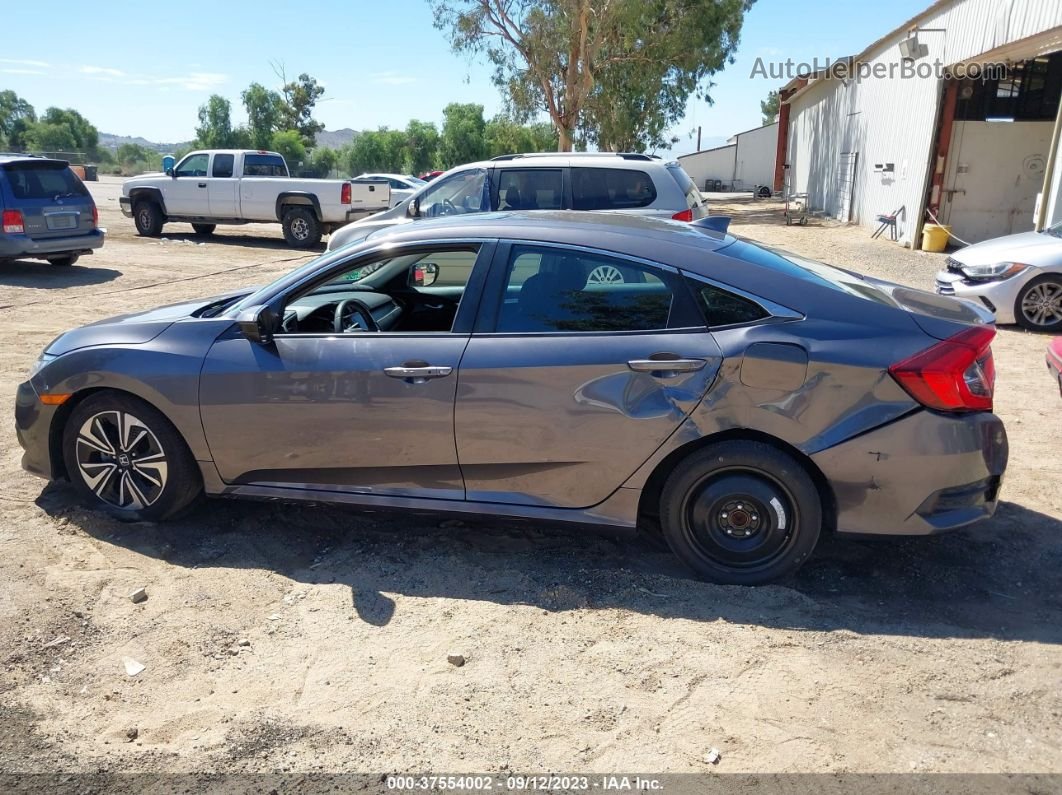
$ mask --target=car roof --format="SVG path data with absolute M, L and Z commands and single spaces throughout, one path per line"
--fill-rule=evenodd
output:
M 487 160 L 478 161 L 460 165 L 449 170 L 446 174 L 467 168 L 553 168 L 573 166 L 641 170 L 654 166 L 665 166 L 678 165 L 676 161 L 666 161 L 654 156 L 630 153 L 588 152 L 547 152 L 504 155 Z
M 54 158 L 50 158 L 29 154 L 0 152 L 0 163 L 23 162 L 52 162 L 68 164 L 67 161 Z
M 500 238 L 591 247 L 660 262 L 661 246 L 692 247 L 702 252 L 719 249 L 734 241 L 732 237 L 696 224 L 619 212 L 600 212 L 541 210 L 537 211 L 509 211 L 467 214 L 419 220 L 415 223 L 386 227 L 371 234 L 366 241 L 414 242 L 422 240 L 471 239 Z

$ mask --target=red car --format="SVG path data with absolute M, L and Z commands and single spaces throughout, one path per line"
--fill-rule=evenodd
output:
M 1050 343 L 1047 350 L 1046 360 L 1049 370 L 1057 377 L 1060 393 L 1062 395 L 1062 337 L 1056 337 Z
M 426 181 L 430 181 L 444 173 L 442 170 L 433 170 L 420 175 L 419 179 Z

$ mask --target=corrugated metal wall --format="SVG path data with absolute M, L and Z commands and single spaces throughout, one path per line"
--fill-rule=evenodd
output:
M 737 147 L 735 144 L 678 157 L 678 161 L 699 188 L 704 189 L 706 180 L 720 180 L 729 185 L 734 178 L 735 155 Z
M 836 194 L 844 182 L 840 172 L 852 153 L 858 153 L 851 205 L 851 221 L 873 227 L 875 215 L 900 211 L 897 227 L 903 242 L 911 242 L 923 208 L 943 81 L 935 74 L 902 78 L 898 42 L 909 35 L 901 30 L 861 56 L 865 69 L 885 70 L 886 78 L 855 74 L 850 80 L 818 80 L 792 100 L 788 155 L 794 189 L 809 193 L 809 207 L 828 212 L 837 204 Z M 944 28 L 945 32 L 923 31 L 917 35 L 929 54 L 913 63 L 925 70 L 938 59 L 946 66 L 975 59 L 980 55 L 1062 25 L 1062 3 L 1057 0 L 958 0 L 917 21 L 918 28 Z M 892 163 L 892 171 L 874 169 Z
M 775 161 L 777 153 L 778 124 L 775 123 L 742 133 L 737 136 L 737 145 L 735 169 L 735 189 L 749 189 L 761 185 L 773 186 Z

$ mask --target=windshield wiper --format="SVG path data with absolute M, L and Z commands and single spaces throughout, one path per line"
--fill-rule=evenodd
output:
M 76 197 L 78 194 L 72 192 L 63 193 L 57 194 L 53 197 L 53 201 L 57 201 L 60 199 L 65 198 Z

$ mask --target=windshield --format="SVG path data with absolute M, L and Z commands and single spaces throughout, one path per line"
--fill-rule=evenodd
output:
M 271 295 L 286 286 L 299 282 L 306 276 L 319 269 L 326 257 L 330 259 L 335 255 L 326 251 L 325 254 L 312 260 L 266 285 L 259 288 L 228 308 L 223 314 L 227 317 L 234 317 L 245 309 L 257 305 L 259 295 Z
M 1058 238 L 1062 238 L 1062 221 L 1052 226 L 1043 230 L 1043 232 L 1050 235 Z

